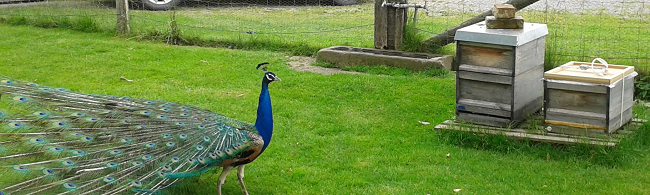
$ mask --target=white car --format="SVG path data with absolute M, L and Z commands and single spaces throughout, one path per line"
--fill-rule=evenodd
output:
M 168 10 L 173 8 L 185 0 L 141 0 L 141 1 L 147 9 L 154 10 Z M 349 5 L 353 5 L 358 3 L 358 0 L 323 0 L 325 1 L 319 0 L 312 0 L 313 1 L 317 1 L 320 3 L 322 2 L 326 4 L 342 5 L 343 6 Z M 217 1 L 219 0 L 214 0 Z

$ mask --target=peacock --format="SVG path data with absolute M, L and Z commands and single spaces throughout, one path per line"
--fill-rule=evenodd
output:
M 152 194 L 157 193 L 184 178 L 195 176 L 217 167 L 224 167 L 217 181 L 219 195 L 228 173 L 237 168 L 237 175 L 243 194 L 248 194 L 244 184 L 244 167 L 262 154 L 271 142 L 273 123 L 271 101 L 268 87 L 271 82 L 281 80 L 273 73 L 267 71 L 266 62 L 256 65 L 264 73 L 255 124 L 247 123 L 196 107 L 172 102 L 106 95 L 76 93 L 66 89 L 49 87 L 0 76 L 0 195 L 35 194 Z

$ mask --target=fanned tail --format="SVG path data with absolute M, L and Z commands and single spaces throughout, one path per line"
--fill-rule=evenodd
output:
M 77 93 L 61 88 L 52 88 L 27 82 L 23 82 L 0 76 L 0 176 L 0 194 L 114 194 L 127 193 L 152 194 L 175 183 L 178 179 L 196 175 L 243 151 L 251 145 L 249 133 L 257 133 L 253 125 L 223 116 L 200 108 L 169 102 L 104 95 L 94 95 Z

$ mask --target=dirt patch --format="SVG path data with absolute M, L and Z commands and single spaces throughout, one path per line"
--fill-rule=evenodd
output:
M 305 71 L 323 74 L 323 75 L 342 74 L 365 74 L 365 73 L 346 71 L 336 68 L 329 68 L 318 66 L 314 66 L 310 64 L 317 62 L 316 61 L 316 59 L 311 57 L 295 56 L 290 56 L 289 59 L 290 61 L 286 63 L 288 64 L 290 68 L 299 71 Z

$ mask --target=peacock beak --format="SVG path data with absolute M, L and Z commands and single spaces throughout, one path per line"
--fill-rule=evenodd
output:
M 274 75 L 273 74 L 274 80 L 275 81 L 282 81 L 280 78 Z

